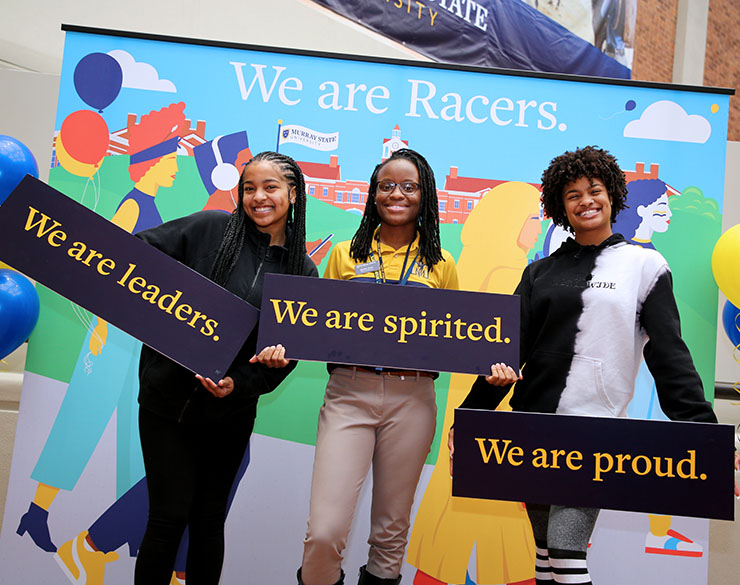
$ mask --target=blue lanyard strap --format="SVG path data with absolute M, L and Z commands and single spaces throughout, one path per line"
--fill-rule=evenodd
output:
M 409 256 L 411 242 L 407 247 L 403 265 L 401 271 L 401 278 L 398 283 L 401 285 L 406 285 L 409 279 L 419 255 L 418 249 L 415 256 L 407 270 L 406 268 Z M 386 283 L 386 279 L 380 244 L 380 240 L 379 236 L 376 236 L 376 240 L 380 275 L 376 270 L 375 275 L 376 283 L 381 284 Z M 371 260 L 373 260 L 373 252 L 371 248 L 370 255 Z

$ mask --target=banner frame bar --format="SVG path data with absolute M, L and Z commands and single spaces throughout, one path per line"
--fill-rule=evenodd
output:
M 624 86 L 727 95 L 735 95 L 735 88 L 684 85 L 661 82 L 640 81 L 636 80 L 552 73 L 535 71 L 484 67 L 445 63 L 338 53 L 322 51 L 248 44 L 235 42 L 203 39 L 82 26 L 62 23 L 61 31 L 112 36 L 176 43 L 254 51 L 296 55 L 337 60 L 356 61 L 435 69 L 462 71 L 505 76 L 525 77 L 576 82 Z

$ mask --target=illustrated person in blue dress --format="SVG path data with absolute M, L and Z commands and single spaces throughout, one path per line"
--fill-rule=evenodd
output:
M 72 490 L 76 485 L 112 416 L 116 413 L 117 424 L 116 471 L 116 492 L 119 497 L 145 475 L 138 438 L 135 398 L 138 386 L 137 375 L 141 343 L 98 317 L 95 326 L 88 331 L 59 411 L 31 476 L 39 482 L 28 511 L 22 517 L 17 530 L 18 535 L 28 534 L 41 549 L 51 553 L 57 550 L 48 528 L 48 512 L 59 490 Z M 129 174 L 135 186 L 121 201 L 111 221 L 132 234 L 161 224 L 162 220 L 155 203 L 155 198 L 160 188 L 172 187 L 178 171 L 177 152 L 179 137 L 186 127 L 185 104 L 181 102 L 143 116 L 139 123 L 129 128 Z

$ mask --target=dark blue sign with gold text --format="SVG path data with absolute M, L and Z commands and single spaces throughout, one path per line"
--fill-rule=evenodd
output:
M 264 283 L 258 347 L 282 343 L 289 358 L 367 366 L 480 374 L 488 374 L 492 363 L 501 362 L 519 365 L 519 296 L 370 283 L 267 274 Z
M 256 323 L 260 312 L 228 291 L 33 177 L 27 175 L 0 207 L 0 259 L 51 289 L 104 319 L 191 370 L 216 380 L 221 379 Z
M 457 409 L 455 413 L 453 496 L 599 508 L 730 520 L 734 518 L 733 474 L 734 430 L 731 425 L 691 422 L 655 421 L 615 418 Z

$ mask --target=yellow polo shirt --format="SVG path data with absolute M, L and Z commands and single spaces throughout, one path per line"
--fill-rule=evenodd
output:
M 450 253 L 442 249 L 443 260 L 437 263 L 433 268 L 428 266 L 418 254 L 419 250 L 419 234 L 409 246 L 404 246 L 396 250 L 390 246 L 380 243 L 380 250 L 386 282 L 390 284 L 397 284 L 403 275 L 401 274 L 408 249 L 407 271 L 413 261 L 413 268 L 406 285 L 458 290 L 458 278 L 454 260 Z M 356 262 L 350 255 L 350 240 L 337 243 L 332 250 L 323 277 L 342 280 L 356 280 L 366 282 L 374 282 L 382 277 L 380 270 L 357 274 L 355 268 L 367 262 Z M 373 256 L 366 261 L 378 260 L 377 240 L 373 240 L 372 250 Z

